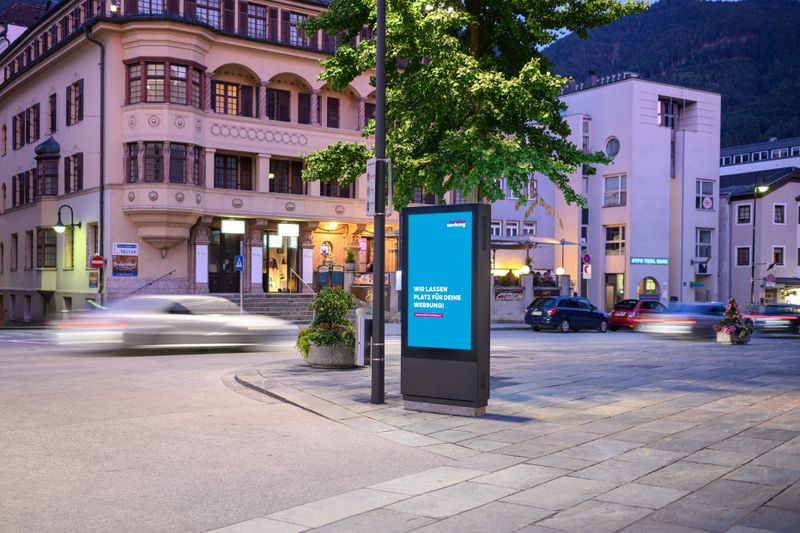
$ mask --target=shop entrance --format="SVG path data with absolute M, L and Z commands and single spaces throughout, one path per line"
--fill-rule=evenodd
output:
M 263 287 L 265 292 L 273 293 L 280 292 L 289 292 L 293 293 L 300 292 L 300 284 L 298 278 L 300 270 L 300 255 L 298 251 L 298 237 L 288 236 L 282 236 L 274 232 L 265 232 L 263 237 L 264 255 Z
M 220 229 L 212 228 L 210 233 L 209 250 L 209 293 L 235 293 L 239 291 L 239 274 L 234 269 L 235 256 L 239 254 L 243 235 L 222 233 Z
M 641 299 L 659 299 L 661 292 L 660 285 L 656 279 L 652 277 L 646 277 L 641 280 L 637 286 L 637 296 Z
M 606 274 L 605 279 L 605 304 L 606 312 L 611 312 L 616 304 L 624 298 L 624 274 L 619 273 L 617 274 Z

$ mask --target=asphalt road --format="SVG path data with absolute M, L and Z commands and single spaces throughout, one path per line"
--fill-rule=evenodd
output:
M 297 356 L 254 353 L 204 353 L 122 357 L 61 351 L 38 332 L 0 332 L 0 532 L 49 531 L 202 531 L 226 526 L 289 507 L 445 464 L 447 459 L 358 431 L 246 389 L 232 380 L 235 369 L 283 359 L 287 365 L 298 364 Z

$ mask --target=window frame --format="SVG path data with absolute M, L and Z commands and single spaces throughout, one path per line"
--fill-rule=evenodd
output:
M 778 246 L 772 245 L 772 260 L 771 262 L 775 264 L 775 267 L 782 267 L 786 266 L 786 247 L 783 245 Z M 780 250 L 780 254 L 781 262 L 779 263 L 776 259 L 775 254 L 776 250 Z
M 605 240 L 605 245 L 604 247 L 606 256 L 612 256 L 617 255 L 622 256 L 626 256 L 626 226 L 623 224 L 618 224 L 616 225 L 608 225 L 604 226 Z M 620 238 L 618 239 L 609 238 L 609 230 L 613 230 L 618 228 Z
M 787 225 L 787 216 L 786 203 L 773 203 L 773 225 Z M 778 208 L 781 208 L 782 217 L 782 221 L 777 221 Z
M 695 203 L 695 209 L 699 211 L 710 212 L 716 211 L 715 190 L 716 192 L 716 181 L 705 178 L 696 178 Z M 712 201 L 712 207 L 708 209 L 703 208 L 702 202 L 705 197 L 710 197 Z M 711 188 L 710 194 L 703 193 L 705 186 L 710 184 Z
M 745 246 L 736 246 L 735 263 L 736 267 L 752 267 L 752 249 L 750 245 Z M 739 256 L 741 250 L 747 250 L 747 262 L 743 264 L 740 260 L 740 254 Z
M 521 231 L 521 235 L 527 235 L 536 236 L 537 232 L 537 221 L 523 221 Z M 531 227 L 533 231 L 528 231 Z
M 619 173 L 621 174 L 605 175 L 604 178 L 604 188 L 603 207 L 623 207 L 627 205 L 627 173 Z M 609 183 L 613 182 L 613 180 L 616 180 L 617 186 L 616 191 L 612 189 L 609 189 Z M 613 203 L 610 199 L 616 195 L 617 203 Z
M 163 183 L 165 178 L 164 173 L 164 142 L 144 141 L 144 159 L 143 182 L 148 183 Z M 149 151 L 152 147 L 153 151 Z M 149 172 L 153 170 L 152 174 Z
M 492 220 L 490 226 L 490 237 L 502 237 L 503 231 L 502 221 L 498 220 Z
M 504 237 L 516 237 L 520 236 L 520 225 L 519 221 L 512 221 L 506 220 L 504 223 Z
M 713 255 L 713 228 L 696 227 L 695 230 L 695 258 L 700 259 L 710 259 Z M 708 242 L 701 242 L 700 237 L 704 232 L 708 232 Z M 701 255 L 701 248 L 708 248 L 708 255 Z
M 754 205 L 750 202 L 746 202 L 748 203 L 743 203 L 737 204 L 736 215 L 736 220 L 735 225 L 752 225 L 752 207 Z M 746 222 L 741 222 L 740 209 L 747 206 L 747 210 L 748 216 Z

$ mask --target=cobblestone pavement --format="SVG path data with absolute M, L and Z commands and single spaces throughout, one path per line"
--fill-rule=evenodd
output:
M 370 369 L 322 370 L 306 367 L 301 361 L 239 370 L 238 381 L 342 424 L 451 459 L 448 465 L 285 510 L 225 528 L 226 533 L 258 531 L 417 531 L 667 531 L 800 532 L 800 338 L 756 338 L 747 346 L 723 346 L 715 343 L 661 340 L 630 333 L 599 334 L 589 333 L 568 334 L 507 331 L 492 333 L 492 396 L 485 416 L 478 419 L 405 411 L 399 391 L 399 340 L 387 341 L 386 405 L 370 405 Z

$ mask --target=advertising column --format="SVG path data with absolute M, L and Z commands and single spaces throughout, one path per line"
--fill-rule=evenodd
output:
M 490 206 L 484 204 L 411 208 L 403 210 L 403 309 L 401 386 L 406 408 L 420 410 L 477 416 L 484 413 L 489 393 L 489 243 Z

